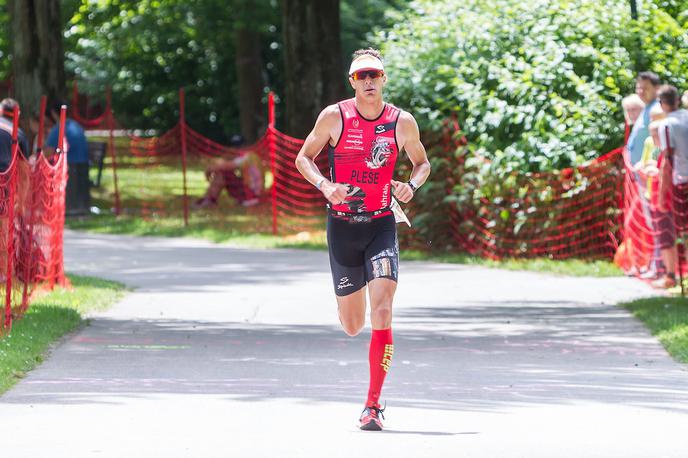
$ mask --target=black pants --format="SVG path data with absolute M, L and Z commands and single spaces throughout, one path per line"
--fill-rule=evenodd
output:
M 88 214 L 90 210 L 90 191 L 89 164 L 87 163 L 74 163 L 68 164 L 68 177 L 66 189 L 66 215 L 79 215 Z

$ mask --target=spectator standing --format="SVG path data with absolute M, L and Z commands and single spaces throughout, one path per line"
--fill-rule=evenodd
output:
M 68 168 L 68 177 L 66 193 L 66 215 L 87 215 L 90 210 L 90 189 L 88 145 L 84 130 L 78 122 L 71 118 L 67 118 L 64 133 L 67 145 L 66 149 Z M 46 144 L 46 154 L 58 147 L 59 121 L 61 106 L 65 104 L 61 101 L 57 101 L 51 104 L 46 114 L 52 124 Z
M 624 114 L 625 121 L 628 126 L 633 126 L 645 107 L 645 102 L 636 94 L 632 94 L 625 97 L 622 101 L 622 106 Z
M 640 72 L 636 80 L 636 95 L 641 99 L 645 106 L 634 123 L 626 145 L 626 156 L 630 165 L 633 169 L 642 167 L 641 163 L 645 142 L 649 135 L 649 125 L 652 119 L 652 113 L 662 113 L 657 103 L 657 91 L 660 85 L 660 78 L 654 72 Z M 649 265 L 644 273 L 642 272 L 641 278 L 648 279 L 656 279 L 664 269 L 656 235 L 657 233 L 652 216 L 646 189 L 646 181 L 642 179 L 639 174 L 635 172 L 635 181 L 638 193 L 636 204 L 642 213 L 647 227 L 652 235 L 652 242 L 653 248 Z
M 667 230 L 673 230 L 673 239 L 671 245 L 667 243 L 661 245 L 662 254 L 666 267 L 666 275 L 654 282 L 653 286 L 662 288 L 671 287 L 676 284 L 675 274 L 678 267 L 678 252 L 676 244 L 676 227 L 682 232 L 686 231 L 685 218 L 688 211 L 688 202 L 685 193 L 676 192 L 679 187 L 684 188 L 688 181 L 688 111 L 680 108 L 680 100 L 678 91 L 674 86 L 666 85 L 661 87 L 658 93 L 661 108 L 667 116 L 658 129 L 660 147 L 662 151 L 659 162 L 658 207 L 660 211 L 673 211 L 673 219 L 671 226 Z
M 645 104 L 644 108 L 633 125 L 626 147 L 631 165 L 635 165 L 641 159 L 645 140 L 649 135 L 648 127 L 650 123 L 651 113 L 653 109 L 657 110 L 657 91 L 660 85 L 660 79 L 654 72 L 640 72 L 636 80 L 636 94 Z

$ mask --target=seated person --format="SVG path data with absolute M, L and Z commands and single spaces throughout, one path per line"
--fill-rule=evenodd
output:
M 215 206 L 222 191 L 224 189 L 243 206 L 247 207 L 259 204 L 259 198 L 262 193 L 264 185 L 264 174 L 261 167 L 260 160 L 256 154 L 251 152 L 245 152 L 233 159 L 218 158 L 206 168 L 205 174 L 210 184 L 205 195 L 194 203 L 193 207 L 197 209 Z

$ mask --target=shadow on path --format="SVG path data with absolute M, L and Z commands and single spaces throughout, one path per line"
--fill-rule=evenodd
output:
M 634 328 L 640 325 L 613 307 L 539 303 L 518 306 L 474 304 L 459 308 L 413 308 L 398 310 L 395 325 L 395 357 L 383 395 L 390 405 L 431 409 L 498 412 L 511 407 L 591 402 L 653 408 L 688 413 L 688 373 L 684 367 L 669 360 L 657 342 Z M 361 402 L 367 390 L 368 371 L 367 350 L 369 333 L 349 339 L 336 326 L 294 326 L 183 321 L 99 319 L 69 341 L 39 370 L 1 399 L 0 403 L 63 404 L 119 403 L 128 397 L 154 398 L 153 394 L 212 394 L 252 402 L 281 398 L 315 402 Z

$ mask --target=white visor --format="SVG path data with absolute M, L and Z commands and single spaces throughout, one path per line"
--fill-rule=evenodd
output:
M 368 54 L 364 54 L 354 59 L 351 64 L 348 75 L 353 75 L 355 72 L 363 70 L 377 70 L 384 71 L 384 67 L 381 61 L 377 58 L 373 56 Z

